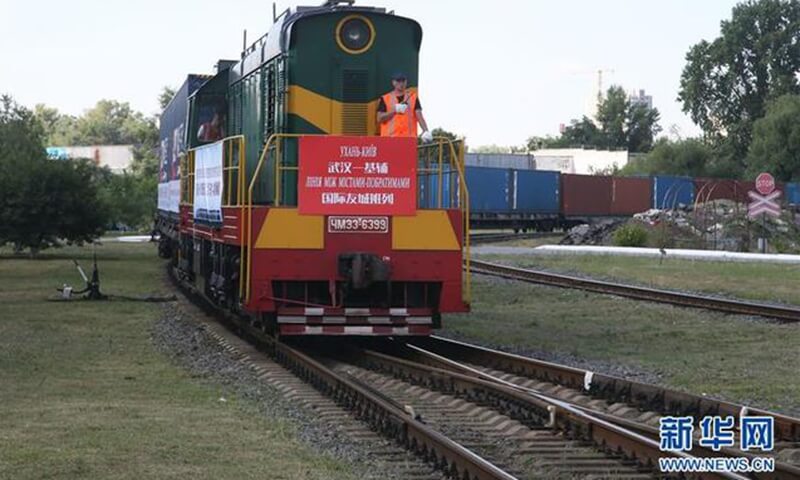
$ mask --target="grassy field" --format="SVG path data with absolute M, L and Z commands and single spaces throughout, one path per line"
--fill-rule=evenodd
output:
M 60 303 L 48 300 L 62 283 L 81 285 L 70 258 L 76 257 L 89 269 L 91 249 L 67 248 L 44 252 L 39 260 L 15 259 L 5 250 L 0 253 L 0 352 L 0 478 L 18 479 L 49 478 L 209 478 L 258 478 L 305 479 L 353 478 L 348 466 L 313 452 L 295 439 L 295 426 L 283 420 L 270 419 L 256 413 L 254 406 L 217 386 L 195 379 L 153 348 L 149 330 L 160 313 L 159 305 L 125 301 Z M 153 245 L 108 243 L 98 249 L 103 289 L 108 293 L 135 295 L 162 293 L 163 271 Z
M 537 352 L 558 352 L 579 358 L 623 365 L 659 374 L 666 384 L 699 394 L 703 393 L 800 415 L 800 377 L 797 366 L 800 324 L 783 325 L 741 317 L 635 301 L 571 290 L 525 284 L 476 276 L 474 280 L 472 313 L 444 318 L 446 331 L 464 337 L 506 347 Z
M 482 255 L 475 258 L 528 268 L 542 268 L 555 271 L 580 274 L 658 287 L 712 293 L 763 301 L 775 301 L 787 303 L 800 304 L 800 266 L 761 263 L 717 262 L 667 259 L 660 265 L 658 259 L 601 255 Z

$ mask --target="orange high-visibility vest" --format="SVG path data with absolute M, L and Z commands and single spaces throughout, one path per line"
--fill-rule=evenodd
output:
M 412 91 L 406 91 L 406 103 L 409 107 L 404 114 L 397 113 L 390 119 L 380 123 L 380 136 L 403 137 L 417 137 L 417 124 L 416 109 L 417 97 Z M 393 91 L 383 95 L 383 100 L 386 106 L 388 112 L 393 112 L 397 102 L 397 98 Z

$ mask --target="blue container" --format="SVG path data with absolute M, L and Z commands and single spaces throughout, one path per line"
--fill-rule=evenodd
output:
M 511 169 L 467 166 L 465 174 L 470 201 L 470 208 L 472 212 L 506 212 L 510 210 Z
M 555 171 L 535 170 L 514 170 L 512 174 L 512 193 L 511 206 L 514 211 L 530 213 L 558 213 L 560 206 L 559 188 L 560 184 L 560 173 Z
M 686 177 L 661 175 L 652 177 L 652 204 L 653 208 L 662 209 L 668 209 L 683 205 L 689 205 L 693 204 L 695 195 L 695 186 L 692 178 Z
M 785 200 L 788 204 L 793 205 L 800 205 L 800 184 L 796 183 L 785 183 L 784 190 Z
M 441 204 L 439 201 L 439 192 L 440 190 L 438 173 L 423 173 L 418 175 L 418 207 L 426 209 L 444 209 L 453 208 L 459 203 L 456 197 L 458 185 L 458 172 L 448 167 L 443 170 L 441 177 Z

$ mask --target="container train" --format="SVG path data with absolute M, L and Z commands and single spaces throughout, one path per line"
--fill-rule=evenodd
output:
M 749 203 L 748 191 L 755 191 L 754 182 L 723 179 L 701 178 L 662 175 L 649 177 L 629 177 L 565 174 L 554 171 L 476 166 L 467 165 L 465 169 L 470 205 L 470 224 L 472 228 L 512 228 L 518 230 L 550 231 L 556 228 L 565 228 L 604 217 L 627 217 L 651 208 L 670 209 L 720 199 L 728 199 L 743 203 Z M 776 189 L 781 190 L 784 204 L 795 209 L 800 203 L 800 183 L 776 184 Z
M 352 1 L 329 1 L 320 6 L 293 8 L 276 17 L 269 32 L 244 49 L 238 61 L 219 60 L 214 75 L 189 75 L 161 116 L 161 159 L 157 227 L 161 235 L 160 255 L 171 260 L 175 272 L 208 300 L 249 319 L 256 326 L 276 335 L 426 335 L 441 324 L 441 314 L 469 310 L 469 276 L 461 271 L 468 240 L 468 194 L 463 176 L 463 143 L 440 138 L 419 146 L 416 138 L 379 137 L 376 115 L 380 97 L 390 90 L 394 72 L 404 72 L 411 90 L 416 91 L 422 30 L 418 22 L 375 7 L 354 6 Z

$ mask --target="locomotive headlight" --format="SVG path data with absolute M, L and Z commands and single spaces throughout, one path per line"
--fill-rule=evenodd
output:
M 342 49 L 349 53 L 354 54 L 362 53 L 370 48 L 374 40 L 374 27 L 368 19 L 359 15 L 352 15 L 341 20 L 337 26 L 336 31 L 336 36 L 337 42 Z

